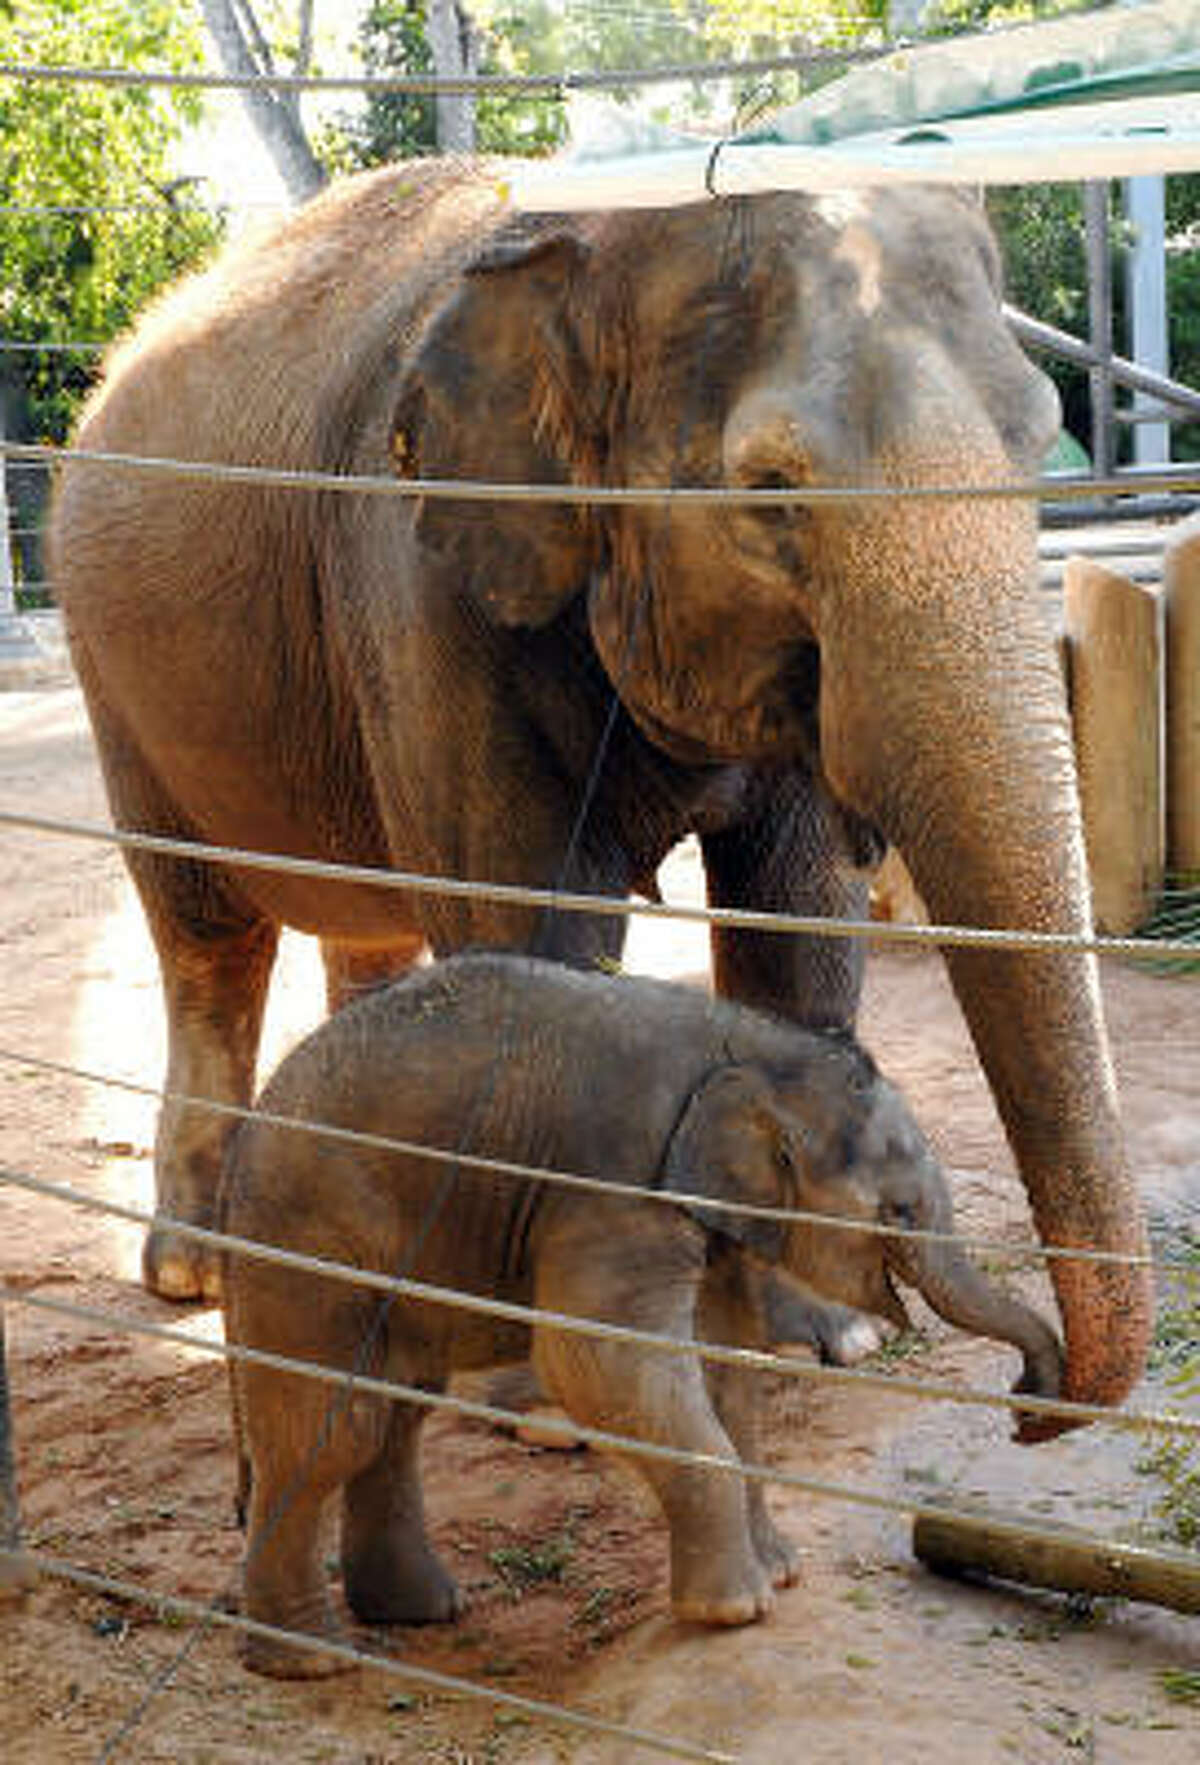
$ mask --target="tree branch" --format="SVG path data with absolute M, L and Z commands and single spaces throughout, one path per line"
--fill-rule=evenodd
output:
M 327 177 L 310 144 L 301 119 L 298 99 L 289 103 L 267 87 L 253 87 L 241 93 L 244 107 L 277 169 L 290 198 L 297 203 L 308 199 L 324 185 Z M 249 0 L 201 0 L 205 21 L 226 71 L 241 77 L 268 74 L 272 71 L 270 52 Z M 302 54 L 311 55 L 311 0 L 303 0 L 301 19 Z M 250 37 L 258 51 L 258 59 L 251 45 Z

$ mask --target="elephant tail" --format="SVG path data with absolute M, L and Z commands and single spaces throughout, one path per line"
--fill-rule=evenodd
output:
M 232 1428 L 234 1437 L 235 1461 L 234 1511 L 237 1527 L 244 1532 L 246 1527 L 252 1488 L 252 1467 L 246 1447 L 241 1403 L 235 1361 L 229 1360 L 227 1364 L 229 1373 Z

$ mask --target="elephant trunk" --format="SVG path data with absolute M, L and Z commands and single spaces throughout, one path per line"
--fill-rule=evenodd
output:
M 1017 1346 L 1023 1355 L 1023 1372 L 1014 1390 L 1039 1397 L 1054 1398 L 1061 1394 L 1063 1375 L 1063 1350 L 1055 1331 L 1037 1312 L 989 1282 L 954 1241 L 948 1239 L 903 1241 L 889 1257 L 890 1264 L 903 1281 L 918 1290 L 936 1313 L 947 1322 L 966 1331 Z M 1022 1437 L 1028 1426 L 1028 1417 L 1020 1426 Z
M 841 543 L 851 554 L 834 621 L 822 633 L 821 748 L 831 784 L 842 799 L 875 822 L 903 853 L 935 921 L 953 925 L 1088 936 L 1090 900 L 1069 727 L 1056 653 L 1036 595 L 1034 516 L 1027 504 L 986 498 L 881 501 L 847 515 Z M 1067 1344 L 1063 1397 L 1097 1405 L 1119 1402 L 1142 1372 L 1154 1310 L 1147 1268 L 1119 1258 L 1145 1255 L 1145 1235 L 1124 1152 L 1094 957 L 1083 952 L 947 949 L 947 965 L 1017 1160 L 1044 1245 L 1117 1254 L 1114 1262 L 1054 1257 L 1051 1270 Z M 886 473 L 901 484 L 961 481 L 968 461 L 986 481 L 1007 474 L 994 446 L 970 448 L 945 412 L 946 453 Z M 1044 1438 L 1070 1423 L 1027 1419 L 1021 1438 Z

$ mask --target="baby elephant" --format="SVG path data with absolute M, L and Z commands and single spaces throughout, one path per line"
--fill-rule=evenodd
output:
M 954 1245 L 719 1208 L 713 1202 L 838 1216 L 865 1225 L 949 1232 L 952 1212 L 942 1176 L 900 1096 L 848 1034 L 809 1031 L 675 985 L 577 971 L 516 956 L 463 956 L 349 1004 L 287 1057 L 232 1145 L 223 1201 L 226 1230 L 353 1265 L 681 1339 L 759 1346 L 767 1337 L 760 1266 L 769 1263 L 823 1297 L 904 1322 L 893 1276 L 917 1288 L 944 1318 L 1022 1349 L 1024 1389 L 1047 1396 L 1057 1392 L 1061 1349 L 1048 1324 L 986 1283 Z M 223 1278 L 230 1341 L 440 1392 L 452 1373 L 532 1356 L 541 1385 L 578 1423 L 735 1463 L 758 1457 L 753 1375 L 682 1354 L 494 1319 L 448 1305 L 397 1298 L 230 1252 Z M 417 1448 L 423 1408 L 248 1363 L 231 1363 L 249 1501 L 244 1606 L 252 1620 L 326 1636 L 335 1634 L 318 1551 L 319 1521 L 329 1496 L 343 1492 L 341 1565 L 348 1603 L 360 1620 L 403 1623 L 453 1619 L 461 1596 L 426 1538 Z M 679 1618 L 726 1625 L 757 1619 L 796 1574 L 796 1556 L 768 1519 L 760 1482 L 710 1468 L 630 1455 L 658 1498 L 669 1524 L 672 1604 Z M 578 1189 L 368 1143 L 347 1144 L 270 1122 L 267 1113 L 595 1179 L 602 1188 Z M 323 1654 L 252 1636 L 244 1648 L 249 1667 L 300 1677 L 338 1670 Z

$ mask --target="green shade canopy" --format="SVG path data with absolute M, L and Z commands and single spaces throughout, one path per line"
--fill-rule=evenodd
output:
M 636 137 L 622 141 L 620 121 L 609 120 L 608 140 L 531 167 L 512 185 L 516 205 L 541 209 L 599 206 L 668 205 L 771 188 L 829 189 L 897 182 L 1028 183 L 1200 169 L 1200 0 L 1145 0 L 1138 4 L 897 50 L 834 81 L 750 131 L 716 142 L 636 125 Z

